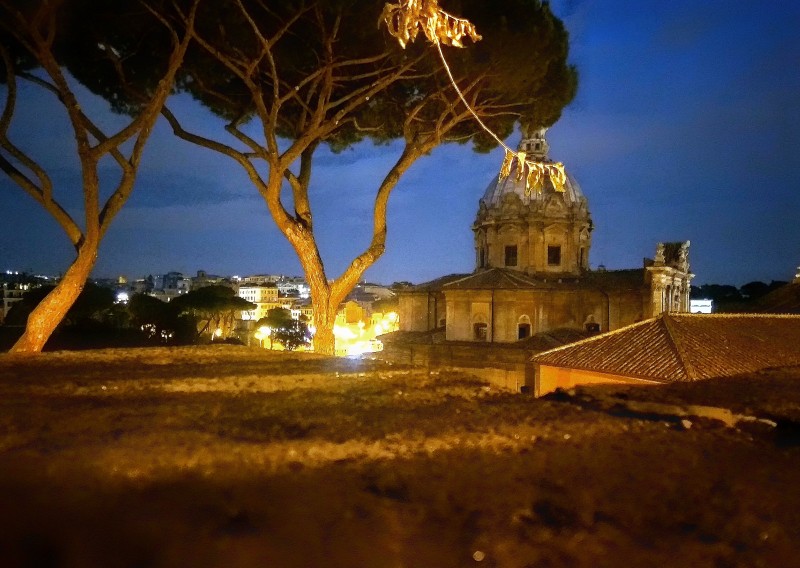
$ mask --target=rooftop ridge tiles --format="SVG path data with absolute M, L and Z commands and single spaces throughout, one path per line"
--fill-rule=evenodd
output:
M 722 319 L 725 318 L 729 319 L 738 318 L 751 318 L 764 319 L 768 318 L 785 319 L 800 319 L 800 314 L 783 313 L 779 314 L 751 312 L 733 312 L 715 313 L 709 314 L 681 312 L 671 314 L 672 317 L 681 318 L 696 318 L 694 319 L 705 318 L 709 319 L 716 318 Z
M 522 273 L 512 272 L 507 270 L 503 272 L 504 276 L 511 280 L 513 284 L 517 285 L 522 284 L 527 285 L 531 285 L 535 283 L 526 274 Z
M 481 274 L 485 274 L 492 271 L 496 271 L 496 268 L 492 267 L 482 273 L 478 272 L 469 274 L 461 278 L 459 278 L 445 284 L 445 286 L 448 286 L 462 282 L 469 279 L 474 278 L 481 275 Z
M 435 285 L 439 285 L 443 287 L 451 283 L 459 281 L 474 276 L 474 273 L 465 274 L 461 273 L 453 273 L 446 275 L 412 286 L 410 290 L 421 289 Z M 441 284 L 440 283 L 450 278 L 454 279 Z
M 666 336 L 668 341 L 674 349 L 679 362 L 689 380 L 693 381 L 699 379 L 699 374 L 695 366 L 691 363 L 686 355 L 683 343 L 683 338 L 679 337 L 682 330 L 676 325 L 678 321 L 673 321 L 672 314 L 665 312 L 658 316 L 666 331 Z

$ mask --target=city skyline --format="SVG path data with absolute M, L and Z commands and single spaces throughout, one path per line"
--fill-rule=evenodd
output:
M 563 0 L 550 3 L 571 32 L 571 59 L 580 73 L 579 95 L 549 132 L 550 158 L 563 162 L 587 195 L 595 226 L 590 257 L 592 267 L 635 268 L 654 254 L 657 241 L 691 241 L 690 260 L 697 283 L 743 284 L 753 280 L 791 280 L 800 261 L 800 170 L 800 110 L 794 101 L 800 96 L 800 38 L 796 35 L 800 6 L 792 2 L 775 2 L 758 11 L 745 2 L 674 3 L 650 6 L 620 1 L 604 3 Z M 94 277 L 138 277 L 175 270 L 190 275 L 200 270 L 219 275 L 274 273 L 303 275 L 293 251 L 274 226 L 263 201 L 241 171 L 228 160 L 175 139 L 161 120 L 148 146 L 135 191 L 102 243 Z M 474 256 L 471 227 L 480 197 L 499 169 L 503 150 L 480 156 L 466 146 L 446 145 L 419 161 L 402 179 L 390 200 L 386 254 L 364 275 L 367 280 L 385 283 L 408 279 L 416 284 L 448 273 L 473 271 Z M 373 191 L 400 149 L 397 143 L 376 147 L 368 142 L 336 155 L 321 147 L 312 187 L 319 244 L 331 279 L 369 242 Z M 0 268 L 55 274 L 65 270 L 75 254 L 55 222 L 5 176 L 0 177 L 0 223 L 5 229 L 0 245 Z M 58 188 L 81 182 L 68 142 L 62 109 L 37 89 L 25 84 L 21 90 L 22 115 L 12 124 L 11 137 L 49 166 Z M 182 94 L 168 104 L 185 119 L 201 127 L 216 120 Z M 68 207 L 79 205 L 78 194 L 66 200 Z M 518 133 L 507 141 L 512 147 L 520 139 Z

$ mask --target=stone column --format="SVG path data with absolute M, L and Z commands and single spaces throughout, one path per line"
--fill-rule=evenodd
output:
M 651 312 L 650 317 L 654 317 L 662 312 L 664 308 L 664 284 L 660 276 L 654 274 L 651 283 Z
M 690 312 L 690 299 L 691 289 L 690 278 L 687 276 L 684 280 L 684 291 L 683 304 L 682 311 L 686 312 Z

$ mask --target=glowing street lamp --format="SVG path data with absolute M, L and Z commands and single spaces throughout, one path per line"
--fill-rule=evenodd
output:
M 272 349 L 272 329 L 268 326 L 260 326 L 254 335 L 256 339 L 258 339 L 262 348 L 263 346 L 263 340 L 270 337 L 270 349 Z

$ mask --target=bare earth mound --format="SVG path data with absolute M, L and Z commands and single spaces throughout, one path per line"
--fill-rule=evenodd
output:
M 800 448 L 796 426 L 800 417 L 800 369 L 791 369 L 720 381 L 662 387 L 597 387 L 545 400 L 495 390 L 468 375 L 230 347 L 57 352 L 28 358 L 0 355 L 0 566 L 207 567 L 268 567 L 663 566 L 796 566 L 800 555 Z M 713 419 L 636 410 L 638 401 L 657 401 L 661 408 L 689 404 L 710 405 L 765 419 L 734 428 Z

